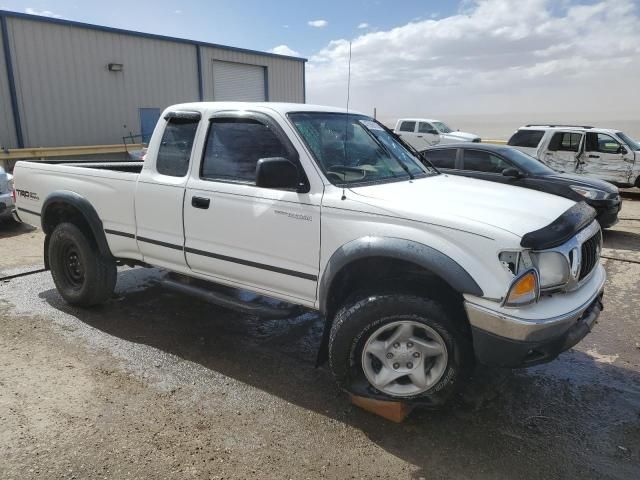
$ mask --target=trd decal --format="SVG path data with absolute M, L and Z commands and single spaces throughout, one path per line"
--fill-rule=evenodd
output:
M 39 195 L 35 192 L 31 192 L 24 190 L 16 189 L 15 191 L 17 196 L 28 199 L 35 200 L 39 200 Z

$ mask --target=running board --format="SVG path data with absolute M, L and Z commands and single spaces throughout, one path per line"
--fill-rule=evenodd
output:
M 262 304 L 257 302 L 244 301 L 240 299 L 224 293 L 207 288 L 187 284 L 183 282 L 171 279 L 166 279 L 162 281 L 162 285 L 177 292 L 193 296 L 205 301 L 240 313 L 257 317 L 268 320 L 275 319 L 284 319 L 294 317 L 300 315 L 305 312 L 305 308 L 297 305 L 281 308 Z

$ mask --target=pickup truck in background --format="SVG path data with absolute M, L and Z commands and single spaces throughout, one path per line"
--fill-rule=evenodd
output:
M 151 139 L 145 161 L 117 164 L 58 165 L 19 161 L 15 168 L 18 214 L 23 221 L 41 226 L 46 235 L 44 257 L 58 291 L 68 303 L 86 307 L 108 301 L 114 290 L 118 264 L 154 266 L 168 270 L 166 286 L 256 315 L 278 316 L 278 308 L 263 309 L 231 297 L 217 286 L 236 287 L 321 313 L 326 327 L 318 358 L 327 359 L 338 383 L 349 392 L 381 399 L 399 399 L 440 404 L 452 393 L 474 361 L 509 367 L 527 366 L 551 360 L 586 336 L 601 311 L 605 271 L 599 263 L 601 233 L 593 209 L 585 204 L 531 190 L 444 174 L 422 164 L 418 156 L 388 129 L 368 116 L 320 106 L 270 103 L 195 103 L 172 106 L 163 113 Z
M 588 126 L 550 125 L 528 125 L 517 130 L 508 141 L 508 145 L 518 149 L 536 158 L 554 170 L 560 172 L 574 173 L 608 181 L 620 187 L 640 187 L 640 143 L 619 130 L 599 128 Z
M 431 146 L 441 144 L 465 142 L 481 142 L 481 138 L 477 135 L 465 132 L 455 131 L 443 122 L 438 120 L 419 118 L 402 118 L 397 121 L 394 129 L 394 133 L 402 138 L 407 143 L 418 151 L 421 151 Z

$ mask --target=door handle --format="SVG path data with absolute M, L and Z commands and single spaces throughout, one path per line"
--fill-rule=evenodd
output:
M 600 156 L 598 155 L 590 155 L 587 157 L 592 158 L 600 158 Z
M 417 138 L 423 138 L 423 136 L 421 135 L 417 135 Z
M 194 208 L 204 209 L 208 209 L 210 205 L 210 198 L 207 198 L 194 196 L 192 199 L 191 203 Z

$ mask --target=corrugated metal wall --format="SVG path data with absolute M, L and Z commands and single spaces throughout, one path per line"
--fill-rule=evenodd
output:
M 198 100 L 197 65 L 195 47 L 189 45 L 22 19 L 7 18 L 16 86 L 25 146 L 53 146 L 121 143 L 123 135 L 140 132 L 139 108 L 150 107 L 165 108 L 168 104 Z M 110 62 L 123 64 L 123 72 L 110 72 L 107 67 Z
M 139 108 L 163 108 L 174 103 L 197 101 L 199 97 L 199 86 L 196 44 L 178 40 L 153 38 L 126 32 L 105 31 L 99 27 L 66 24 L 27 18 L 23 15 L 5 13 L 25 147 L 109 144 L 121 143 L 123 135 L 140 133 Z M 215 59 L 267 67 L 268 100 L 274 101 L 304 102 L 304 61 L 202 45 L 200 49 L 204 100 L 213 100 L 212 64 Z M 4 59 L 0 56 L 0 141 L 16 147 L 16 142 Z M 110 72 L 106 66 L 110 63 L 123 64 L 123 72 Z
M 14 122 L 11 104 L 11 100 L 4 54 L 4 46 L 2 36 L 0 31 L 0 147 L 16 147 L 17 141 L 14 126 Z
M 218 60 L 262 66 L 267 67 L 268 77 L 268 101 L 304 103 L 304 62 L 290 60 L 274 57 L 264 56 L 242 52 L 218 49 L 211 47 L 201 47 L 202 61 L 204 100 L 215 100 L 213 92 L 213 61 Z

